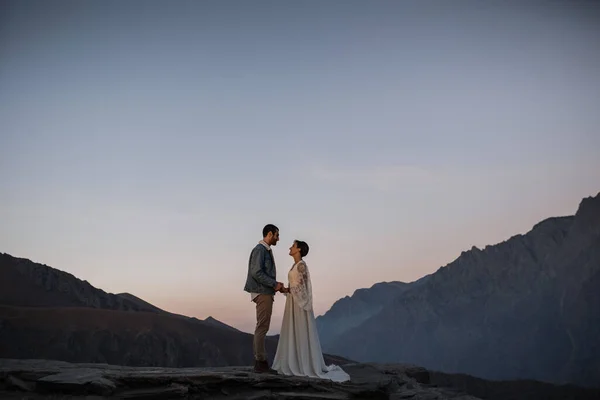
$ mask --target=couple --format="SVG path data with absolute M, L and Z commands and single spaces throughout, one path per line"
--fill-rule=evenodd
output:
M 318 378 L 341 382 L 350 380 L 350 376 L 337 365 L 326 366 L 324 361 L 312 306 L 312 291 L 309 270 L 303 259 L 308 253 L 310 247 L 304 242 L 296 240 L 288 251 L 295 261 L 288 274 L 288 287 L 276 280 L 276 268 L 271 246 L 275 246 L 279 240 L 279 228 L 269 223 L 263 229 L 263 238 L 250 253 L 247 279 L 244 290 L 250 293 L 251 299 L 256 305 L 256 316 L 257 320 L 253 345 L 255 361 L 254 371 L 258 373 L 270 373 Z M 286 295 L 286 303 L 277 350 L 273 364 L 273 369 L 269 368 L 265 347 L 265 338 L 270 326 L 274 298 L 276 291 Z

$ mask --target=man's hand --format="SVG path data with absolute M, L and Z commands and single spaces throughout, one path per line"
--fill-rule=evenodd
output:
M 274 289 L 275 289 L 276 292 L 281 290 L 284 286 L 283 283 L 279 282 L 277 282 Z

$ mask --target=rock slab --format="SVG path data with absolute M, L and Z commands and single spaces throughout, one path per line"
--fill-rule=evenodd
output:
M 319 379 L 253 373 L 250 367 L 192 368 L 125 367 L 106 364 L 81 364 L 44 360 L 0 359 L 0 398 L 13 399 L 21 398 L 34 399 L 153 399 L 274 399 L 305 400 L 394 399 L 429 400 L 444 399 L 473 400 L 478 399 L 451 389 L 436 387 L 430 384 L 427 370 L 418 367 L 401 365 L 349 364 L 342 366 L 351 376 L 351 382 L 338 383 Z

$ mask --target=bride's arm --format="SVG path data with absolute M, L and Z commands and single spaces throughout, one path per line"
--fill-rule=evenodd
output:
M 307 267 L 304 262 L 300 262 L 296 267 L 294 272 L 295 276 L 294 281 L 290 280 L 290 286 L 289 291 L 300 308 L 309 311 L 312 307 L 312 297 L 310 279 Z

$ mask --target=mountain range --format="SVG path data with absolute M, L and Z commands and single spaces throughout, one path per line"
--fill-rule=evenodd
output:
M 499 244 L 463 251 L 458 258 L 429 275 L 412 283 L 393 282 L 377 284 L 368 289 L 361 289 L 335 303 L 328 312 L 316 319 L 324 350 L 363 362 L 392 362 L 413 363 L 429 369 L 454 373 L 461 373 L 494 380 L 531 379 L 561 384 L 597 385 L 600 380 L 600 194 L 581 200 L 575 215 L 549 218 L 536 224 L 528 233 L 516 235 Z
M 382 282 L 339 300 L 323 315 L 316 318 L 326 363 L 344 364 L 352 360 L 359 362 L 415 364 L 440 373 L 466 374 L 485 379 L 502 380 L 526 379 L 583 386 L 598 386 L 600 379 L 600 194 L 583 199 L 574 215 L 549 218 L 538 223 L 527 233 L 513 236 L 503 242 L 480 249 L 473 247 L 433 273 L 413 282 Z M 102 363 L 135 366 L 186 367 L 210 367 L 252 364 L 252 336 L 211 317 L 201 320 L 165 311 L 130 293 L 107 293 L 63 271 L 22 258 L 0 253 L 0 358 L 25 358 L 50 359 L 81 363 Z M 267 349 L 272 359 L 277 345 L 278 336 L 267 337 Z
M 105 292 L 63 271 L 22 258 L 0 253 L 0 358 L 34 359 L 48 359 L 72 362 L 99 363 L 133 366 L 182 367 L 215 367 L 237 365 L 253 365 L 252 336 L 211 317 L 202 320 L 165 311 L 129 293 L 114 294 Z M 276 349 L 278 337 L 267 337 L 267 350 L 272 360 Z M 348 360 L 326 354 L 325 359 L 329 362 L 343 363 Z

